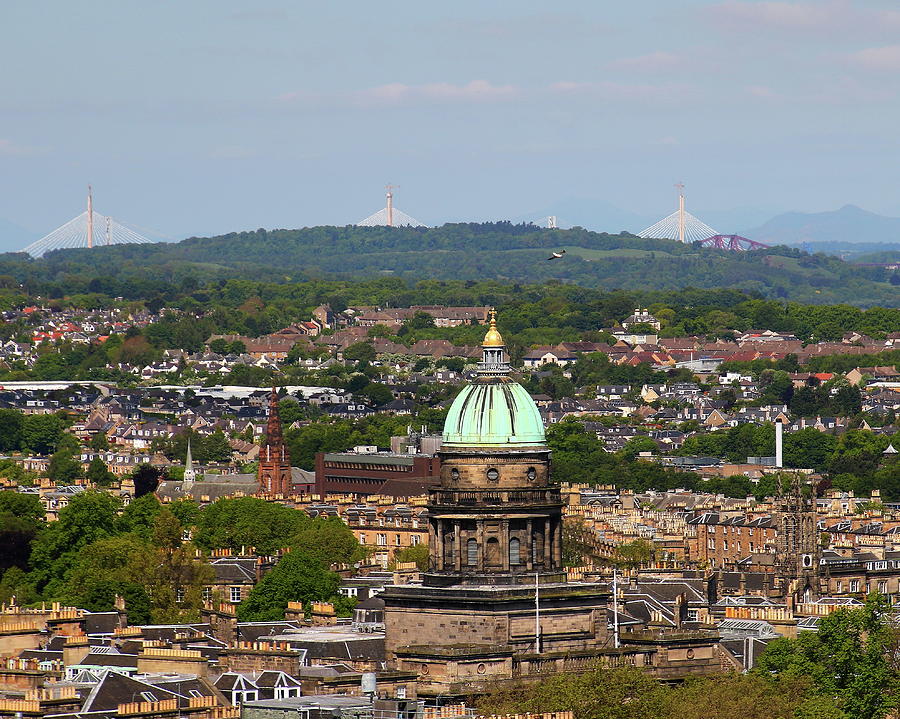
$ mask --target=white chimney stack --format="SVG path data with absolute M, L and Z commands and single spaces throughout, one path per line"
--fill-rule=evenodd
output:
M 775 441 L 776 445 L 775 452 L 775 464 L 777 468 L 783 468 L 783 423 L 779 418 L 775 423 L 776 434 Z

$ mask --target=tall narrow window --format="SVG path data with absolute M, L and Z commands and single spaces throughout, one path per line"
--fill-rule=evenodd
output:
M 486 541 L 485 554 L 485 565 L 492 567 L 499 567 L 502 563 L 502 556 L 499 542 L 496 537 L 491 537 Z
M 478 545 L 476 539 L 469 539 L 466 546 L 467 550 L 467 564 L 471 566 L 477 565 L 478 555 Z
M 510 565 L 516 565 L 520 563 L 520 540 L 516 538 L 511 538 L 509 541 L 509 561 Z

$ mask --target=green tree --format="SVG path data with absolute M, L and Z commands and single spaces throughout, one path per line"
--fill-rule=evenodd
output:
M 576 719 L 630 719 L 657 718 L 666 695 L 664 688 L 647 673 L 635 668 L 603 668 L 598 666 L 580 674 L 552 674 L 536 684 L 502 687 L 482 698 L 478 704 L 479 714 L 494 715 L 573 711 Z
M 289 429 L 285 431 L 285 441 L 289 448 L 292 464 L 309 470 L 314 469 L 315 453 L 322 451 L 327 452 L 344 451 L 357 444 L 358 435 L 354 432 L 353 425 L 346 421 L 335 421 L 333 422 L 317 422 L 295 429 Z
M 638 539 L 630 542 L 619 545 L 616 549 L 616 555 L 613 559 L 613 562 L 621 566 L 631 568 L 637 568 L 640 564 L 648 562 L 653 558 L 654 550 L 653 544 L 645 540 Z
M 842 384 L 836 391 L 831 401 L 831 405 L 834 413 L 838 416 L 852 416 L 860 412 L 862 408 L 862 400 L 861 393 L 859 388 L 848 384 Z
M 18 566 L 10 566 L 2 575 L 0 579 L 0 603 L 9 604 L 14 597 L 18 605 L 27 605 L 37 600 L 37 593 L 34 587 L 29 574 Z
M 362 559 L 365 553 L 352 531 L 343 521 L 336 517 L 330 517 L 326 519 L 318 518 L 308 520 L 292 540 L 291 546 L 306 552 L 315 557 L 326 566 L 334 564 L 351 564 Z
M 435 326 L 434 318 L 426 312 L 422 311 L 416 311 L 412 316 L 403 322 L 403 326 L 408 330 L 416 330 L 434 328 Z
M 340 576 L 330 571 L 313 555 L 303 550 L 293 550 L 282 557 L 274 568 L 253 588 L 248 597 L 238 607 L 238 616 L 241 621 L 266 621 L 283 619 L 288 602 L 301 602 L 305 604 L 333 599 L 340 584 Z
M 86 478 L 98 486 L 103 487 L 111 485 L 116 479 L 116 475 L 109 471 L 107 465 L 99 456 L 95 456 L 91 461 L 85 473 Z
M 72 450 L 68 447 L 61 447 L 51 456 L 48 468 L 48 477 L 58 484 L 69 484 L 73 483 L 75 479 L 81 476 L 82 472 L 81 463 L 76 459 Z
M 146 494 L 131 501 L 122 512 L 118 519 L 118 531 L 132 533 L 146 541 L 151 538 L 156 518 L 162 509 L 162 506 L 154 494 Z
M 346 360 L 371 363 L 376 357 L 376 353 L 373 345 L 368 342 L 358 342 L 348 346 L 343 352 L 343 356 Z
M 229 499 L 219 499 L 200 511 L 194 541 L 199 547 L 208 550 L 226 547 L 238 552 L 242 547 L 255 547 L 258 552 L 271 553 L 290 545 L 311 520 L 303 512 L 283 505 L 252 497 L 241 497 Z
M 0 574 L 11 567 L 27 568 L 31 545 L 41 528 L 44 515 L 44 510 L 39 498 L 34 495 L 5 490 L 0 492 L 0 546 L 3 550 L 0 554 Z
M 96 452 L 103 452 L 109 450 L 109 444 L 107 435 L 103 432 L 98 432 L 90 439 L 90 448 Z
M 21 429 L 21 449 L 43 455 L 50 454 L 56 450 L 57 445 L 64 433 L 65 423 L 63 419 L 57 415 L 27 415 L 23 417 Z
M 622 452 L 623 456 L 629 460 L 634 460 L 640 452 L 648 452 L 655 453 L 659 451 L 658 445 L 650 437 L 644 436 L 637 436 L 627 441 L 623 447 Z
M 840 610 L 822 619 L 817 633 L 803 633 L 796 639 L 780 639 L 772 641 L 758 660 L 754 671 L 778 683 L 798 677 L 809 677 L 821 697 L 836 697 L 838 705 L 848 719 L 882 719 L 896 704 L 896 688 L 900 676 L 891 658 L 897 645 L 897 633 L 888 620 L 890 607 L 883 596 L 872 594 L 861 608 Z
M 99 601 L 99 596 L 107 596 L 109 589 L 128 584 L 143 584 L 154 570 L 152 557 L 153 549 L 146 540 L 130 533 L 102 538 L 83 547 L 73 560 L 65 575 L 65 588 L 62 594 L 67 600 L 80 606 L 81 599 L 90 595 L 95 603 Z M 113 597 L 107 597 L 109 602 L 96 611 L 110 611 L 113 607 Z M 95 592 L 96 587 L 103 585 L 104 590 Z
M 179 521 L 183 529 L 189 529 L 195 526 L 200 511 L 198 503 L 192 499 L 182 498 L 170 503 L 166 506 Z
M 838 441 L 835 437 L 808 426 L 801 430 L 785 433 L 784 440 L 784 459 L 786 466 L 794 468 L 812 468 L 818 470 L 824 469 L 836 450 Z
M 12 452 L 20 449 L 22 441 L 23 415 L 20 411 L 13 409 L 0 409 L 0 451 L 5 452 Z
M 139 465 L 133 470 L 131 475 L 135 488 L 135 498 L 139 498 L 149 493 L 155 492 L 158 486 L 162 476 L 162 471 L 147 462 Z
M 0 514 L 9 514 L 19 518 L 37 521 L 43 520 L 45 515 L 45 511 L 39 497 L 33 494 L 26 494 L 9 490 L 0 490 Z
M 386 404 L 394 399 L 392 392 L 385 384 L 373 382 L 371 382 L 362 390 L 362 394 L 367 398 L 371 405 L 378 406 Z
M 106 579 L 93 583 L 83 589 L 77 600 L 77 606 L 92 612 L 106 612 L 114 610 L 116 597 L 121 597 L 124 601 L 127 620 L 130 625 L 144 625 L 152 623 L 152 603 L 145 587 L 137 582 L 114 581 Z
M 82 548 L 99 540 L 114 536 L 117 532 L 117 515 L 120 505 L 119 500 L 104 492 L 96 491 L 86 491 L 73 496 L 67 505 L 60 510 L 57 521 L 49 523 L 47 527 L 34 541 L 30 561 L 32 566 L 35 587 L 49 598 L 56 596 L 61 589 L 61 583 Z
M 177 517 L 167 508 L 163 508 L 155 517 L 151 540 L 156 547 L 156 568 L 151 576 L 149 590 L 153 603 L 151 615 L 155 623 L 179 623 L 198 620 L 203 601 L 201 591 L 215 579 L 215 572 L 210 565 L 196 558 L 194 545 L 182 542 L 182 526 Z
M 429 567 L 429 550 L 427 545 L 420 544 L 403 548 L 394 553 L 392 563 L 394 566 L 399 563 L 415 562 L 419 571 L 427 571 Z
M 781 370 L 764 370 L 760 376 L 760 388 L 762 392 L 761 402 L 766 403 L 788 403 L 791 399 L 794 393 L 794 389 L 792 381 L 788 372 Z
M 203 447 L 206 461 L 217 462 L 227 462 L 231 460 L 233 450 L 228 443 L 228 439 L 221 430 L 218 430 L 206 438 Z
M 216 338 L 209 343 L 209 348 L 211 352 L 222 355 L 228 354 L 230 343 L 223 338 Z

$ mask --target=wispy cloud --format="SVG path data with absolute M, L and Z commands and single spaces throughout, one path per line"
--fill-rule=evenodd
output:
M 20 144 L 8 139 L 4 139 L 0 138 L 0 156 L 32 156 L 46 154 L 50 149 L 46 147 L 31 146 Z
M 858 37 L 894 33 L 900 26 L 900 11 L 878 9 L 842 0 L 819 0 L 815 2 L 790 2 L 779 0 L 752 2 L 740 0 L 726 0 L 704 10 L 708 17 L 718 24 L 738 31 L 767 30 L 809 34 L 838 33 L 845 38 L 851 34 Z
M 507 100 L 519 94 L 518 88 L 510 84 L 496 85 L 484 80 L 474 80 L 464 84 L 456 84 L 445 82 L 440 82 L 411 85 L 400 83 L 390 83 L 365 90 L 356 94 L 356 99 L 362 103 L 393 104 L 422 101 L 447 102 L 486 102 Z
M 322 108 L 333 107 L 382 107 L 439 104 L 466 104 L 544 101 L 551 97 L 564 95 L 573 98 L 601 99 L 620 101 L 672 101 L 684 97 L 696 97 L 697 91 L 693 86 L 675 83 L 635 83 L 604 81 L 579 81 L 563 80 L 542 85 L 524 86 L 509 84 L 496 84 L 483 80 L 475 80 L 465 83 L 438 82 L 417 84 L 394 82 L 357 91 L 326 94 L 301 91 L 284 92 L 274 99 L 280 104 Z
M 772 88 L 764 85 L 753 85 L 746 88 L 746 92 L 752 97 L 769 100 L 778 98 L 780 94 Z
M 673 53 L 661 51 L 657 51 L 652 53 L 631 57 L 622 58 L 611 61 L 607 66 L 613 69 L 643 71 L 657 71 L 678 66 L 682 61 L 681 57 Z
M 252 158 L 257 154 L 255 150 L 244 146 L 233 145 L 231 146 L 223 146 L 214 148 L 209 152 L 209 157 L 213 159 L 230 160 L 236 160 Z
M 559 81 L 549 86 L 549 91 L 553 93 L 599 97 L 604 99 L 620 101 L 636 100 L 645 101 L 669 101 L 684 97 L 690 97 L 696 95 L 696 89 L 688 85 L 671 83 L 671 84 L 625 83 L 607 81 L 577 82 L 569 81 Z
M 743 29 L 762 26 L 788 30 L 800 30 L 832 28 L 851 12 L 846 4 L 829 2 L 797 3 L 773 1 L 759 2 L 742 2 L 738 0 L 729 0 L 711 7 L 709 11 L 714 20 Z
M 880 71 L 896 71 L 900 70 L 900 45 L 890 45 L 888 46 L 867 48 L 854 53 L 850 57 L 851 63 L 855 65 L 866 69 Z

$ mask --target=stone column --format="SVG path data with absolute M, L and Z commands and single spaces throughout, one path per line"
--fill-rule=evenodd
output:
M 454 520 L 454 542 L 455 548 L 454 555 L 455 553 L 454 562 L 455 570 L 458 572 L 462 570 L 462 553 L 461 530 L 461 525 L 459 520 Z
M 501 539 L 500 543 L 501 559 L 501 565 L 504 572 L 510 572 L 509 553 L 509 542 L 510 538 L 509 531 L 509 520 L 504 518 L 501 522 Z
M 477 531 L 478 553 L 477 566 L 479 571 L 485 571 L 485 545 L 484 526 L 484 522 L 480 520 L 477 520 Z
M 437 551 L 432 553 L 432 555 L 437 557 L 434 568 L 436 570 L 441 571 L 445 570 L 445 553 L 444 528 L 444 523 L 442 519 L 436 519 L 436 533 Z
M 533 559 L 534 549 L 533 521 L 530 517 L 527 521 L 527 525 L 526 529 L 527 533 L 527 538 L 525 552 L 526 550 L 526 567 L 528 571 L 532 571 L 534 567 Z
M 555 564 L 554 569 L 560 569 L 562 566 L 562 522 L 561 518 L 557 521 L 554 533 L 554 542 L 553 553 Z
M 544 527 L 544 568 L 546 572 L 552 568 L 552 551 L 553 537 L 551 533 L 551 521 L 549 516 L 545 518 Z

